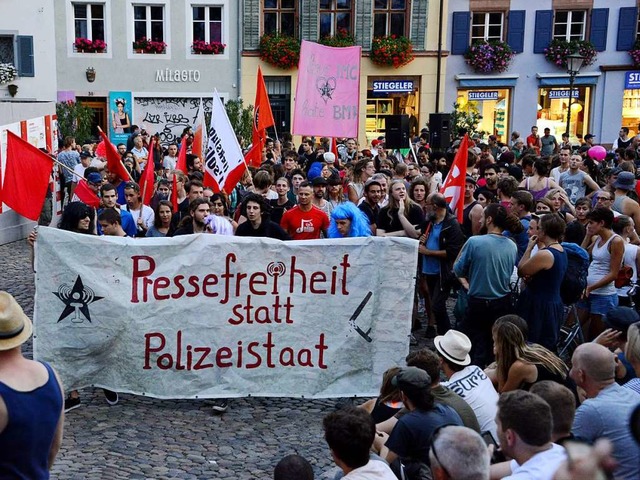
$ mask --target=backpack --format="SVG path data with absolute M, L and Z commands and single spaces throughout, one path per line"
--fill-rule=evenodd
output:
M 564 304 L 569 305 L 576 303 L 581 297 L 587 285 L 587 279 L 589 263 L 589 256 L 586 250 L 574 243 L 564 242 L 561 244 L 567 255 L 568 262 L 567 269 L 560 286 L 560 295 Z

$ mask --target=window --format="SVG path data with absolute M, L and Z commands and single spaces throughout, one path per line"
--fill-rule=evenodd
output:
M 574 11 L 556 11 L 555 14 L 553 36 L 554 39 L 564 39 L 568 41 L 585 39 L 586 21 L 586 11 L 582 10 Z
M 208 43 L 215 42 L 222 43 L 223 36 L 222 11 L 222 6 L 195 6 L 192 8 L 193 16 L 193 41 L 200 40 Z
M 320 37 L 335 35 L 338 31 L 343 30 L 351 34 L 352 30 L 351 22 L 352 20 L 352 6 L 353 2 L 350 0 L 320 0 Z
M 263 16 L 263 29 L 265 34 L 278 33 L 288 35 L 293 37 L 297 37 L 296 20 L 296 8 L 297 0 L 264 0 Z
M 640 40 L 640 15 L 639 13 L 638 18 L 636 25 L 636 40 Z
M 408 16 L 408 0 L 375 0 L 374 7 L 374 37 L 391 35 L 402 36 L 406 36 L 406 19 Z
M 78 3 L 73 3 L 74 24 L 75 38 L 86 38 L 93 41 L 98 40 L 105 41 L 105 11 L 104 4 Z
M 164 30 L 164 6 L 142 5 L 133 5 L 134 17 L 134 39 L 139 39 L 143 37 L 156 41 L 164 41 L 165 37 Z
M 4 35 L 0 37 L 0 63 L 9 63 L 15 65 L 15 59 L 14 36 Z
M 471 42 L 478 40 L 503 40 L 503 24 L 504 14 L 501 12 L 494 12 L 490 13 L 473 13 L 472 17 L 471 32 Z

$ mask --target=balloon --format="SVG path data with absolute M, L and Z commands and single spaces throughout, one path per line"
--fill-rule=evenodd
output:
M 598 145 L 591 147 L 588 151 L 588 156 L 598 161 L 602 161 L 605 159 L 606 155 L 606 150 L 603 146 L 599 145 Z

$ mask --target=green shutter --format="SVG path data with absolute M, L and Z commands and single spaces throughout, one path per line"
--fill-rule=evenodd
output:
M 319 0 L 303 0 L 300 7 L 301 39 L 316 42 L 318 41 L 319 31 L 318 23 L 319 21 Z
M 428 0 L 415 0 L 412 2 L 411 21 L 411 26 L 410 39 L 413 45 L 414 50 L 422 51 L 426 49 L 426 44 L 425 46 L 427 24 Z
M 243 50 L 257 50 L 259 45 L 260 35 L 260 8 L 261 0 L 244 0 L 242 15 L 243 15 L 243 32 L 242 36 L 243 40 Z
M 370 50 L 371 46 L 373 27 L 373 18 L 372 11 L 373 9 L 372 0 L 362 0 L 356 2 L 355 9 L 355 30 L 354 35 L 356 44 L 362 46 L 363 50 Z

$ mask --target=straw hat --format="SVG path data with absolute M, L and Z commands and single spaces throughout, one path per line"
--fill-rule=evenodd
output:
M 11 295 L 4 291 L 0 291 L 0 351 L 10 350 L 24 343 L 32 335 L 32 322 L 24 313 L 21 307 Z
M 438 352 L 446 358 L 456 364 L 463 366 L 469 365 L 471 361 L 469 354 L 472 345 L 470 340 L 466 335 L 461 332 L 453 330 L 448 330 L 444 336 L 437 336 L 434 340 L 434 344 Z

